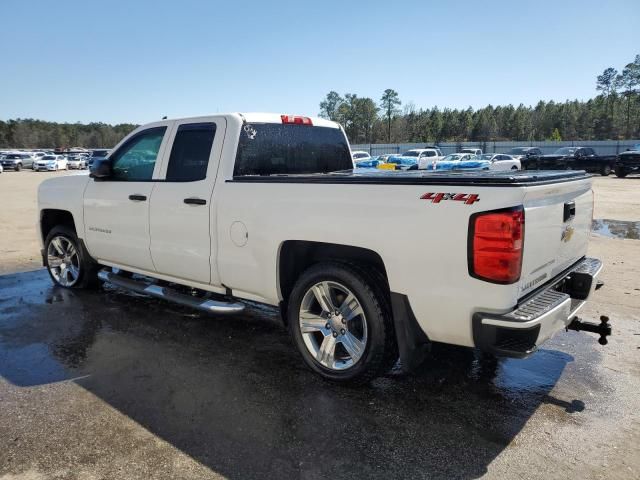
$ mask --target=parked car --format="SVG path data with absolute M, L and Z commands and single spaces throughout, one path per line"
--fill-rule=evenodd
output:
M 416 169 L 426 169 L 432 166 L 434 163 L 443 158 L 442 152 L 436 147 L 426 147 L 419 149 L 411 149 L 405 152 L 401 155 L 394 155 L 390 156 L 386 163 L 396 163 L 396 168 L 401 170 Z
M 3 173 L 3 167 L 1 163 L 0 164 L 0 173 Z
M 488 353 L 521 358 L 531 355 L 547 340 L 564 329 L 589 329 L 606 338 L 611 327 L 581 322 L 575 317 L 597 287 L 602 262 L 586 257 L 593 210 L 592 179 L 582 172 L 542 172 L 537 175 L 495 172 L 450 172 L 354 173 L 348 141 L 339 125 L 324 119 L 284 115 L 235 113 L 157 122 L 139 127 L 117 145 L 109 158 L 94 165 L 91 176 L 75 175 L 44 180 L 38 190 L 39 231 L 44 264 L 54 284 L 64 288 L 87 288 L 101 281 L 129 290 L 183 304 L 215 314 L 238 314 L 247 300 L 277 306 L 305 364 L 328 380 L 363 383 L 393 367 L 399 357 L 405 370 L 421 364 L 432 341 L 477 348 Z M 425 288 L 426 277 L 437 280 L 437 288 Z M 120 271 L 141 274 L 131 278 Z
M 46 155 L 41 159 L 36 161 L 33 166 L 33 171 L 39 171 L 43 170 L 47 171 L 68 170 L 68 161 L 66 157 L 62 155 Z
M 352 153 L 352 157 L 354 161 L 355 162 L 363 160 L 367 160 L 371 159 L 371 157 L 369 153 L 365 151 L 355 151 L 353 152 Z
M 636 144 L 628 150 L 619 154 L 616 160 L 615 167 L 615 173 L 617 177 L 622 178 L 626 177 L 629 173 L 636 173 L 640 172 L 640 144 Z
M 377 168 L 386 162 L 384 160 L 380 155 L 375 157 L 371 157 L 367 159 L 358 160 L 354 162 L 356 168 Z
M 554 170 L 586 170 L 584 171 L 599 173 L 604 176 L 608 176 L 614 168 L 616 160 L 616 156 L 598 156 L 592 148 L 588 147 L 562 147 L 552 154 L 539 156 L 537 163 L 539 169 Z
M 76 156 L 68 157 L 68 168 L 71 169 L 84 169 L 88 168 L 87 159 L 84 155 L 80 155 Z
M 28 153 L 22 152 L 17 153 L 10 153 L 5 155 L 1 162 L 4 169 L 11 169 L 17 171 L 27 168 L 32 166 L 34 161 L 32 156 Z
M 537 161 L 540 156 L 542 156 L 542 152 L 540 148 L 536 147 L 514 147 L 505 153 L 520 161 L 521 165 L 521 169 L 525 170 L 528 169 L 538 169 Z
M 484 154 L 479 157 L 480 160 L 490 161 L 490 170 L 521 170 L 521 165 L 520 160 L 515 158 L 510 155 L 504 154 L 498 154 L 495 153 L 491 154 Z
M 462 148 L 459 153 L 467 153 L 478 156 L 482 155 L 483 153 L 482 149 L 478 148 Z
M 469 153 L 454 153 L 446 156 L 435 164 L 435 170 L 489 170 L 491 166 L 491 162 L 481 159 L 477 155 Z
M 108 155 L 110 151 L 109 149 L 95 149 L 91 151 L 91 154 L 87 162 L 90 169 L 96 159 L 97 160 L 101 160 L 105 159 Z

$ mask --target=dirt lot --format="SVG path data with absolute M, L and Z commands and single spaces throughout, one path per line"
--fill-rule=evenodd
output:
M 55 290 L 39 264 L 35 203 L 36 187 L 44 178 L 67 174 L 26 172 L 0 174 L 0 443 L 0 479 L 97 478 L 388 478 L 603 478 L 636 479 L 640 468 L 640 243 L 637 226 L 628 223 L 600 222 L 602 234 L 591 237 L 590 254 L 605 260 L 604 286 L 583 312 L 587 320 L 608 313 L 615 328 L 608 347 L 600 347 L 593 336 L 575 332 L 561 333 L 528 360 L 500 360 L 497 365 L 484 364 L 470 351 L 439 346 L 418 373 L 408 376 L 395 371 L 365 388 L 347 390 L 321 381 L 303 367 L 272 309 L 257 307 L 236 318 L 212 318 L 189 310 L 112 289 L 96 293 Z M 595 178 L 595 219 L 640 222 L 640 178 Z

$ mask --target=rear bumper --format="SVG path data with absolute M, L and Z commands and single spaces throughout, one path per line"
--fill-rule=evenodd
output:
M 527 297 L 512 311 L 502 314 L 478 312 L 473 315 L 473 334 L 475 346 L 481 350 L 498 355 L 519 358 L 524 358 L 537 350 L 538 346 L 550 338 L 559 331 L 566 328 L 596 289 L 603 285 L 597 280 L 602 268 L 602 261 L 592 258 L 583 258 L 562 274 L 544 286 L 533 295 Z

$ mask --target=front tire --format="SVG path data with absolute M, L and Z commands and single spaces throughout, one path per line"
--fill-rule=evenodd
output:
M 18 172 L 22 170 L 22 164 L 18 163 L 15 167 L 15 171 Z
M 397 349 L 391 313 L 387 296 L 374 273 L 355 265 L 332 262 L 327 262 L 314 265 L 305 271 L 297 281 L 290 295 L 287 316 L 289 329 L 293 340 L 307 365 L 326 379 L 338 382 L 359 384 L 366 383 L 391 368 L 397 359 Z
M 88 254 L 72 229 L 62 226 L 56 226 L 47 235 L 44 245 L 45 249 L 44 262 L 50 276 L 55 285 L 65 288 L 83 289 L 95 287 L 99 284 L 97 273 L 99 266 Z

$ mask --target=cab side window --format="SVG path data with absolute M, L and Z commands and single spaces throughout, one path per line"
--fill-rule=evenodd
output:
M 112 174 L 110 179 L 120 181 L 147 181 L 152 179 L 153 172 L 161 144 L 167 127 L 157 127 L 145 130 L 137 134 L 116 151 L 111 158 L 111 164 Z
M 206 178 L 207 169 L 216 130 L 216 123 L 196 123 L 192 124 L 184 124 L 180 125 L 174 139 L 169 161 L 166 177 L 166 181 L 175 182 L 187 182 L 203 180 Z

